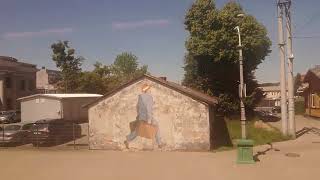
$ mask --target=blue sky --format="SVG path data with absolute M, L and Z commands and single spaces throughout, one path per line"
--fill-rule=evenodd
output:
M 0 55 L 12 56 L 27 62 L 54 69 L 55 66 L 51 59 L 50 44 L 58 40 L 69 40 L 72 46 L 77 50 L 77 54 L 83 56 L 87 59 L 82 68 L 90 71 L 94 62 L 99 61 L 106 64 L 112 63 L 116 55 L 124 51 L 130 51 L 139 57 L 139 63 L 148 65 L 151 73 L 157 76 L 167 76 L 169 80 L 180 81 L 183 77 L 183 59 L 185 52 L 184 44 L 187 36 L 183 23 L 186 12 L 194 0 L 53 0 L 1 0 L 0 13 Z M 316 64 L 320 64 L 317 55 L 320 33 L 320 0 L 307 0 L 301 1 L 293 0 L 293 24 L 294 36 L 311 36 L 315 38 L 294 39 L 295 72 L 304 72 Z M 278 81 L 279 69 L 279 62 L 277 46 L 277 28 L 275 0 L 238 0 L 246 11 L 254 16 L 267 27 L 271 39 L 273 43 L 272 47 L 273 51 L 259 67 L 256 73 L 259 82 L 273 82 Z M 229 0 L 216 0 L 216 6 L 220 7 Z

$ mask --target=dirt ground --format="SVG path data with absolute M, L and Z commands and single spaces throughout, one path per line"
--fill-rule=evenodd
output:
M 259 146 L 254 148 L 255 157 L 257 161 L 255 164 L 239 165 L 235 163 L 236 157 L 236 150 L 213 153 L 211 152 L 130 152 L 75 150 L 33 149 L 0 149 L 0 175 L 1 179 L 10 180 L 35 180 L 39 179 L 54 180 L 74 179 L 81 180 L 85 180 L 92 179 L 96 180 L 103 179 L 134 179 L 145 180 L 182 179 L 186 180 L 203 179 L 216 179 L 229 180 L 240 179 L 247 180 L 260 179 L 258 180 L 283 179 L 297 180 L 306 179 L 319 179 L 320 175 L 320 135 L 315 131 L 311 130 L 307 131 L 296 140 L 277 143 L 273 144 L 272 149 L 270 145 Z M 289 152 L 299 157 L 290 157 L 285 155 Z M 311 125 L 318 125 L 318 122 L 312 122 Z

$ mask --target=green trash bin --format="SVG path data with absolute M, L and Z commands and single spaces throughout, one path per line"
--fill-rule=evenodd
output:
M 255 163 L 254 159 L 253 158 L 253 147 L 254 141 L 249 139 L 240 139 L 238 140 L 237 141 L 237 163 L 240 164 L 250 164 Z

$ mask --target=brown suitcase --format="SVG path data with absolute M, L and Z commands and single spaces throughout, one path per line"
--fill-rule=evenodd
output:
M 136 130 L 138 135 L 138 136 L 150 139 L 154 139 L 157 131 L 157 126 L 155 126 L 144 121 L 139 121 L 137 124 Z

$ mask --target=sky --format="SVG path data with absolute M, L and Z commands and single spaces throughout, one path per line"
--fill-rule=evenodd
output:
M 137 56 L 141 65 L 148 65 L 149 72 L 156 76 L 166 76 L 169 80 L 179 82 L 183 79 L 183 58 L 186 52 L 184 45 L 188 35 L 184 28 L 184 17 L 194 0 L 53 0 L 0 0 L 0 56 L 11 56 L 25 62 L 36 64 L 38 68 L 44 66 L 51 69 L 56 69 L 55 65 L 51 59 L 51 52 L 50 45 L 59 40 L 69 40 L 72 47 L 76 49 L 76 54 L 87 58 L 83 65 L 83 70 L 92 70 L 94 63 L 98 61 L 105 64 L 111 64 L 117 55 L 125 51 L 131 52 Z M 320 34 L 320 0 L 293 0 L 292 14 L 293 31 L 295 38 L 293 42 L 293 49 L 295 58 L 294 65 L 294 72 L 304 73 L 313 66 L 320 63 L 317 54 L 319 50 Z M 248 14 L 255 16 L 259 22 L 266 26 L 269 36 L 272 41 L 272 52 L 258 68 L 256 75 L 259 82 L 279 82 L 279 59 L 277 45 L 277 25 L 275 0 L 237 0 Z M 228 0 L 216 0 L 217 7 L 221 8 Z

